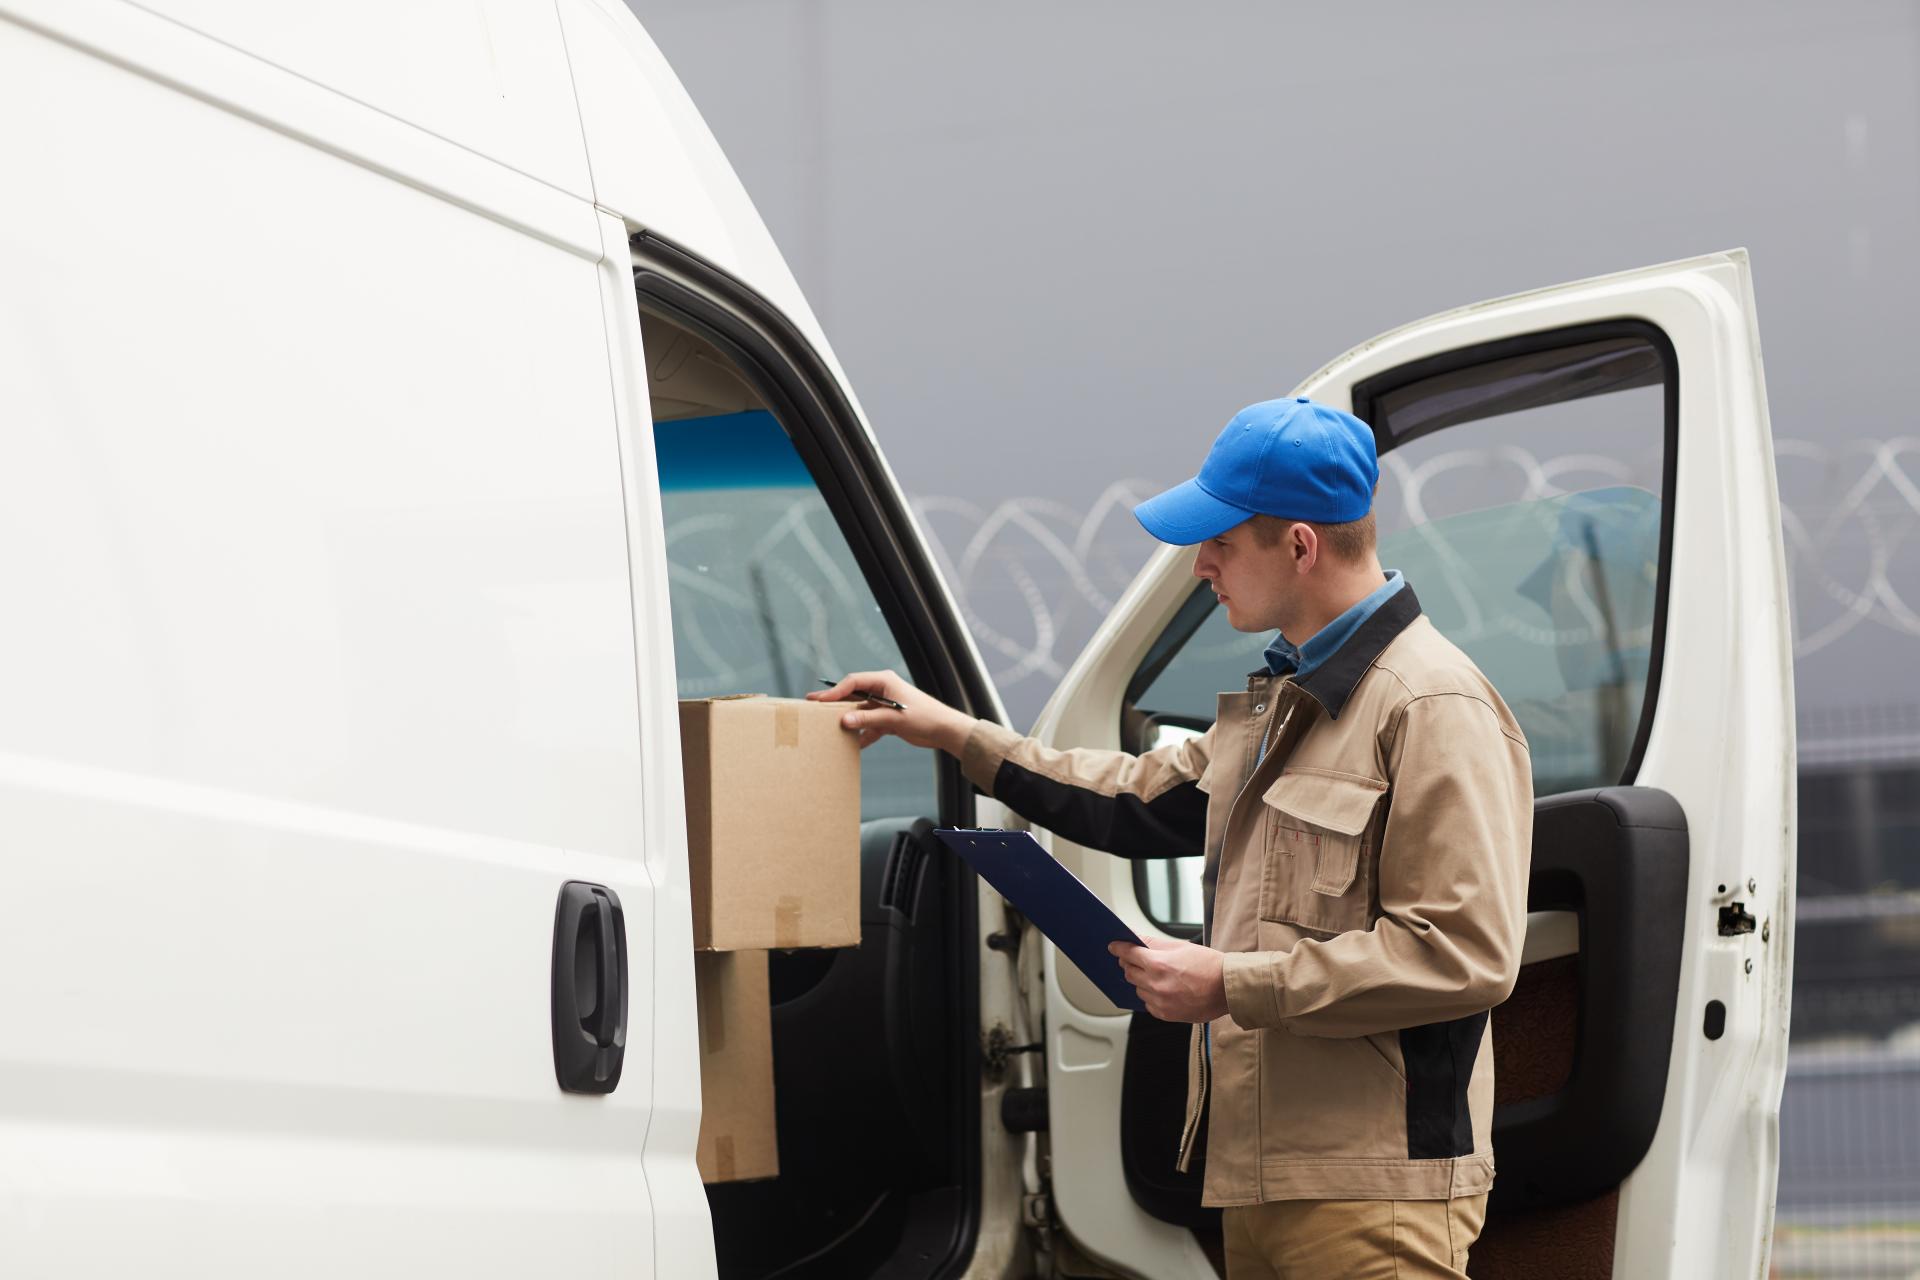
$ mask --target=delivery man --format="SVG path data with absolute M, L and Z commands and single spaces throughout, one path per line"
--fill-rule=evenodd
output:
M 1187 1168 L 1203 1107 L 1209 1106 L 1204 1203 L 1223 1207 L 1228 1277 L 1462 1277 L 1495 1173 L 1489 1133 L 1495 1093 L 1488 1012 L 1508 996 L 1518 975 L 1525 925 L 1533 794 L 1527 743 L 1508 708 L 1478 667 L 1425 619 L 1412 586 L 1378 564 L 1372 504 L 1379 469 L 1371 429 L 1350 414 L 1303 399 L 1256 403 L 1232 418 L 1193 479 L 1138 505 L 1134 514 L 1156 539 L 1196 547 L 1194 573 L 1209 583 L 1236 630 L 1277 633 L 1243 692 L 1224 693 L 1206 735 L 1139 755 L 1101 750 L 1054 751 L 1003 727 L 966 716 L 887 673 L 858 673 L 813 696 L 832 700 L 869 692 L 901 704 L 897 711 L 869 702 L 843 719 L 864 746 L 887 734 L 957 755 L 970 781 L 1023 817 L 1076 843 L 1136 857 L 1205 853 L 1203 944 L 1157 939 L 1113 948 L 1153 1016 L 1193 1024 L 1186 1123 L 1177 1160 Z

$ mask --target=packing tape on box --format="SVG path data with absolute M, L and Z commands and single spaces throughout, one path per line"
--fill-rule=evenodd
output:
M 777 949 L 793 949 L 801 946 L 803 910 L 801 899 L 797 896 L 787 895 L 777 899 L 774 910 L 774 944 Z
M 722 984 L 717 973 L 719 966 L 731 962 L 725 959 L 715 961 L 709 972 L 709 982 L 697 984 L 698 1014 L 704 1053 L 711 1055 L 718 1054 L 725 1050 L 726 1038 L 723 996 L 720 989 Z
M 776 748 L 785 747 L 798 747 L 800 742 L 800 716 L 798 707 L 789 705 L 777 705 L 775 709 L 774 726 L 774 744 Z
M 729 1134 L 716 1137 L 714 1145 L 714 1160 L 716 1181 L 729 1181 L 733 1179 L 736 1171 L 736 1163 L 733 1137 Z

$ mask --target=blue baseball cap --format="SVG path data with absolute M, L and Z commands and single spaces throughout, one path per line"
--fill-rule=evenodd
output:
M 1373 430 L 1353 415 L 1303 397 L 1259 402 L 1238 412 L 1217 437 L 1197 476 L 1135 506 L 1134 515 L 1154 538 L 1177 545 L 1193 545 L 1213 538 L 1257 514 L 1328 524 L 1357 521 L 1370 511 L 1379 471 Z

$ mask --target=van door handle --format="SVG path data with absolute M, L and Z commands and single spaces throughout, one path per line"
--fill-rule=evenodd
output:
M 610 1093 L 617 1086 L 623 1065 L 627 1011 L 627 950 L 623 914 L 617 893 L 602 885 L 571 880 L 562 886 L 556 908 L 551 981 L 551 1020 L 556 1078 L 563 1091 L 594 1094 Z

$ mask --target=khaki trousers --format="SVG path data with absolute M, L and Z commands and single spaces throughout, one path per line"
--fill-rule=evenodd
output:
M 1447 1200 L 1314 1200 L 1280 1201 L 1224 1209 L 1223 1228 L 1228 1280 L 1436 1280 L 1443 1277 L 1465 1280 L 1468 1252 L 1484 1224 L 1486 1195 Z

